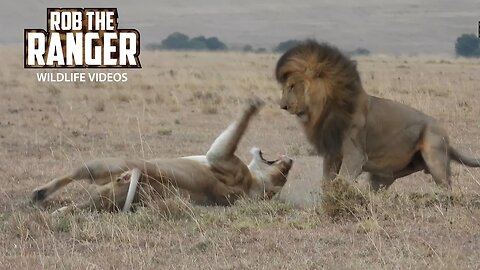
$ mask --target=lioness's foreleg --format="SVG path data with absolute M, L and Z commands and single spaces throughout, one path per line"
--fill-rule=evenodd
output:
M 264 105 L 264 102 L 259 98 L 249 100 L 247 106 L 241 115 L 240 118 L 233 123 L 217 137 L 211 146 L 206 155 L 208 160 L 212 161 L 215 160 L 222 160 L 229 157 L 233 156 L 238 144 L 244 133 L 252 116 Z
M 90 182 L 102 185 L 110 181 L 112 176 L 114 177 L 118 174 L 130 169 L 134 165 L 125 160 L 116 158 L 109 158 L 105 159 L 102 159 L 90 161 L 77 168 L 71 173 L 61 177 L 56 178 L 44 185 L 36 188 L 32 193 L 32 199 L 34 202 L 38 202 L 42 201 L 55 192 L 73 181 L 80 180 L 90 180 Z

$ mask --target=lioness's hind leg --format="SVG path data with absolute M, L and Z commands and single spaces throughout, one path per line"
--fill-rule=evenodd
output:
M 32 193 L 32 201 L 35 202 L 40 202 L 45 200 L 45 199 L 56 191 L 67 185 L 73 181 L 76 180 L 83 179 L 81 178 L 75 177 L 78 176 L 74 174 L 70 174 L 62 177 L 56 178 L 44 185 L 39 187 L 35 188 Z
M 61 177 L 52 180 L 46 184 L 34 189 L 32 193 L 32 202 L 40 202 L 44 200 L 49 196 L 55 192 L 73 181 L 86 179 L 96 183 L 97 184 L 104 184 L 110 181 L 109 176 L 115 175 L 129 169 L 124 159 L 108 158 L 106 159 L 102 159 L 90 161 L 78 167 L 71 173 Z
M 444 135 L 436 133 L 429 129 L 426 130 L 424 137 L 424 141 L 422 145 L 421 153 L 427 167 L 434 180 L 438 186 L 449 189 L 451 188 L 450 173 L 450 160 L 448 152 L 448 139 Z

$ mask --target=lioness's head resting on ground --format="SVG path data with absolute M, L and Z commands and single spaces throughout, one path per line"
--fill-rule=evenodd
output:
M 257 147 L 253 147 L 250 151 L 253 157 L 251 161 L 248 166 L 249 170 L 252 175 L 256 180 L 259 185 L 260 189 L 263 189 L 264 197 L 268 198 L 274 195 L 283 187 L 286 182 L 288 174 L 294 161 L 285 155 L 282 155 L 275 160 L 270 161 L 265 159 L 263 156 L 263 152 Z
M 336 48 L 324 43 L 318 43 L 312 39 L 307 41 L 289 50 L 278 60 L 275 73 L 277 81 L 282 85 L 282 97 L 280 103 L 281 108 L 297 116 L 304 126 L 308 137 L 317 147 L 320 153 L 337 147 L 342 140 L 342 131 L 348 127 L 357 104 L 357 95 L 363 91 L 359 75 L 356 68 L 356 63 L 345 56 Z M 324 140 L 318 141 L 319 133 Z

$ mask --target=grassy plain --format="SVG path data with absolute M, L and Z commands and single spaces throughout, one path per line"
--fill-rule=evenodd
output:
M 143 70 L 129 70 L 127 83 L 38 83 L 34 71 L 23 69 L 21 51 L 3 47 L 0 52 L 0 262 L 2 269 L 82 269 L 272 269 L 431 268 L 435 269 L 480 268 L 480 170 L 453 165 L 453 196 L 443 196 L 429 175 L 420 173 L 398 180 L 389 191 L 375 195 L 367 192 L 364 182 L 334 190 L 334 195 L 322 204 L 309 194 L 319 189 L 321 162 L 306 140 L 297 119 L 279 110 L 277 103 L 281 92 L 272 75 L 278 55 L 226 53 L 141 52 Z M 172 198 L 130 214 L 83 213 L 57 218 L 50 217 L 51 208 L 39 209 L 29 203 L 30 192 L 35 187 L 69 170 L 81 162 L 97 157 L 120 156 L 146 158 L 203 154 L 217 135 L 236 115 L 246 98 L 256 94 L 266 100 L 267 106 L 252 123 L 237 152 L 242 159 L 249 160 L 248 148 L 255 145 L 261 147 L 269 158 L 285 153 L 294 158 L 295 163 L 280 201 L 256 202 L 242 201 L 231 207 L 199 207 L 181 198 Z M 469 154 L 480 153 L 480 62 L 475 60 L 374 56 L 357 58 L 364 86 L 370 94 L 390 98 L 417 108 L 437 118 L 449 132 L 452 144 Z M 82 196 L 84 186 L 76 184 L 53 196 L 50 206 L 56 207 Z

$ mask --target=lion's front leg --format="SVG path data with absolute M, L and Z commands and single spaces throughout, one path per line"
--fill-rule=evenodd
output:
M 343 158 L 338 176 L 343 178 L 347 180 L 356 180 L 358 176 L 362 173 L 363 167 L 367 161 L 367 157 L 362 144 L 348 137 L 344 142 L 343 147 Z
M 342 154 L 343 158 L 339 173 L 339 176 L 347 180 L 356 180 L 358 176 L 362 173 L 363 167 L 366 163 L 368 159 L 366 152 L 366 144 L 365 119 L 362 114 L 361 116 L 357 117 L 356 122 L 345 136 L 342 145 Z
M 339 155 L 325 155 L 323 162 L 323 177 L 322 182 L 327 183 L 333 181 L 338 175 L 340 168 L 342 164 L 342 157 Z

